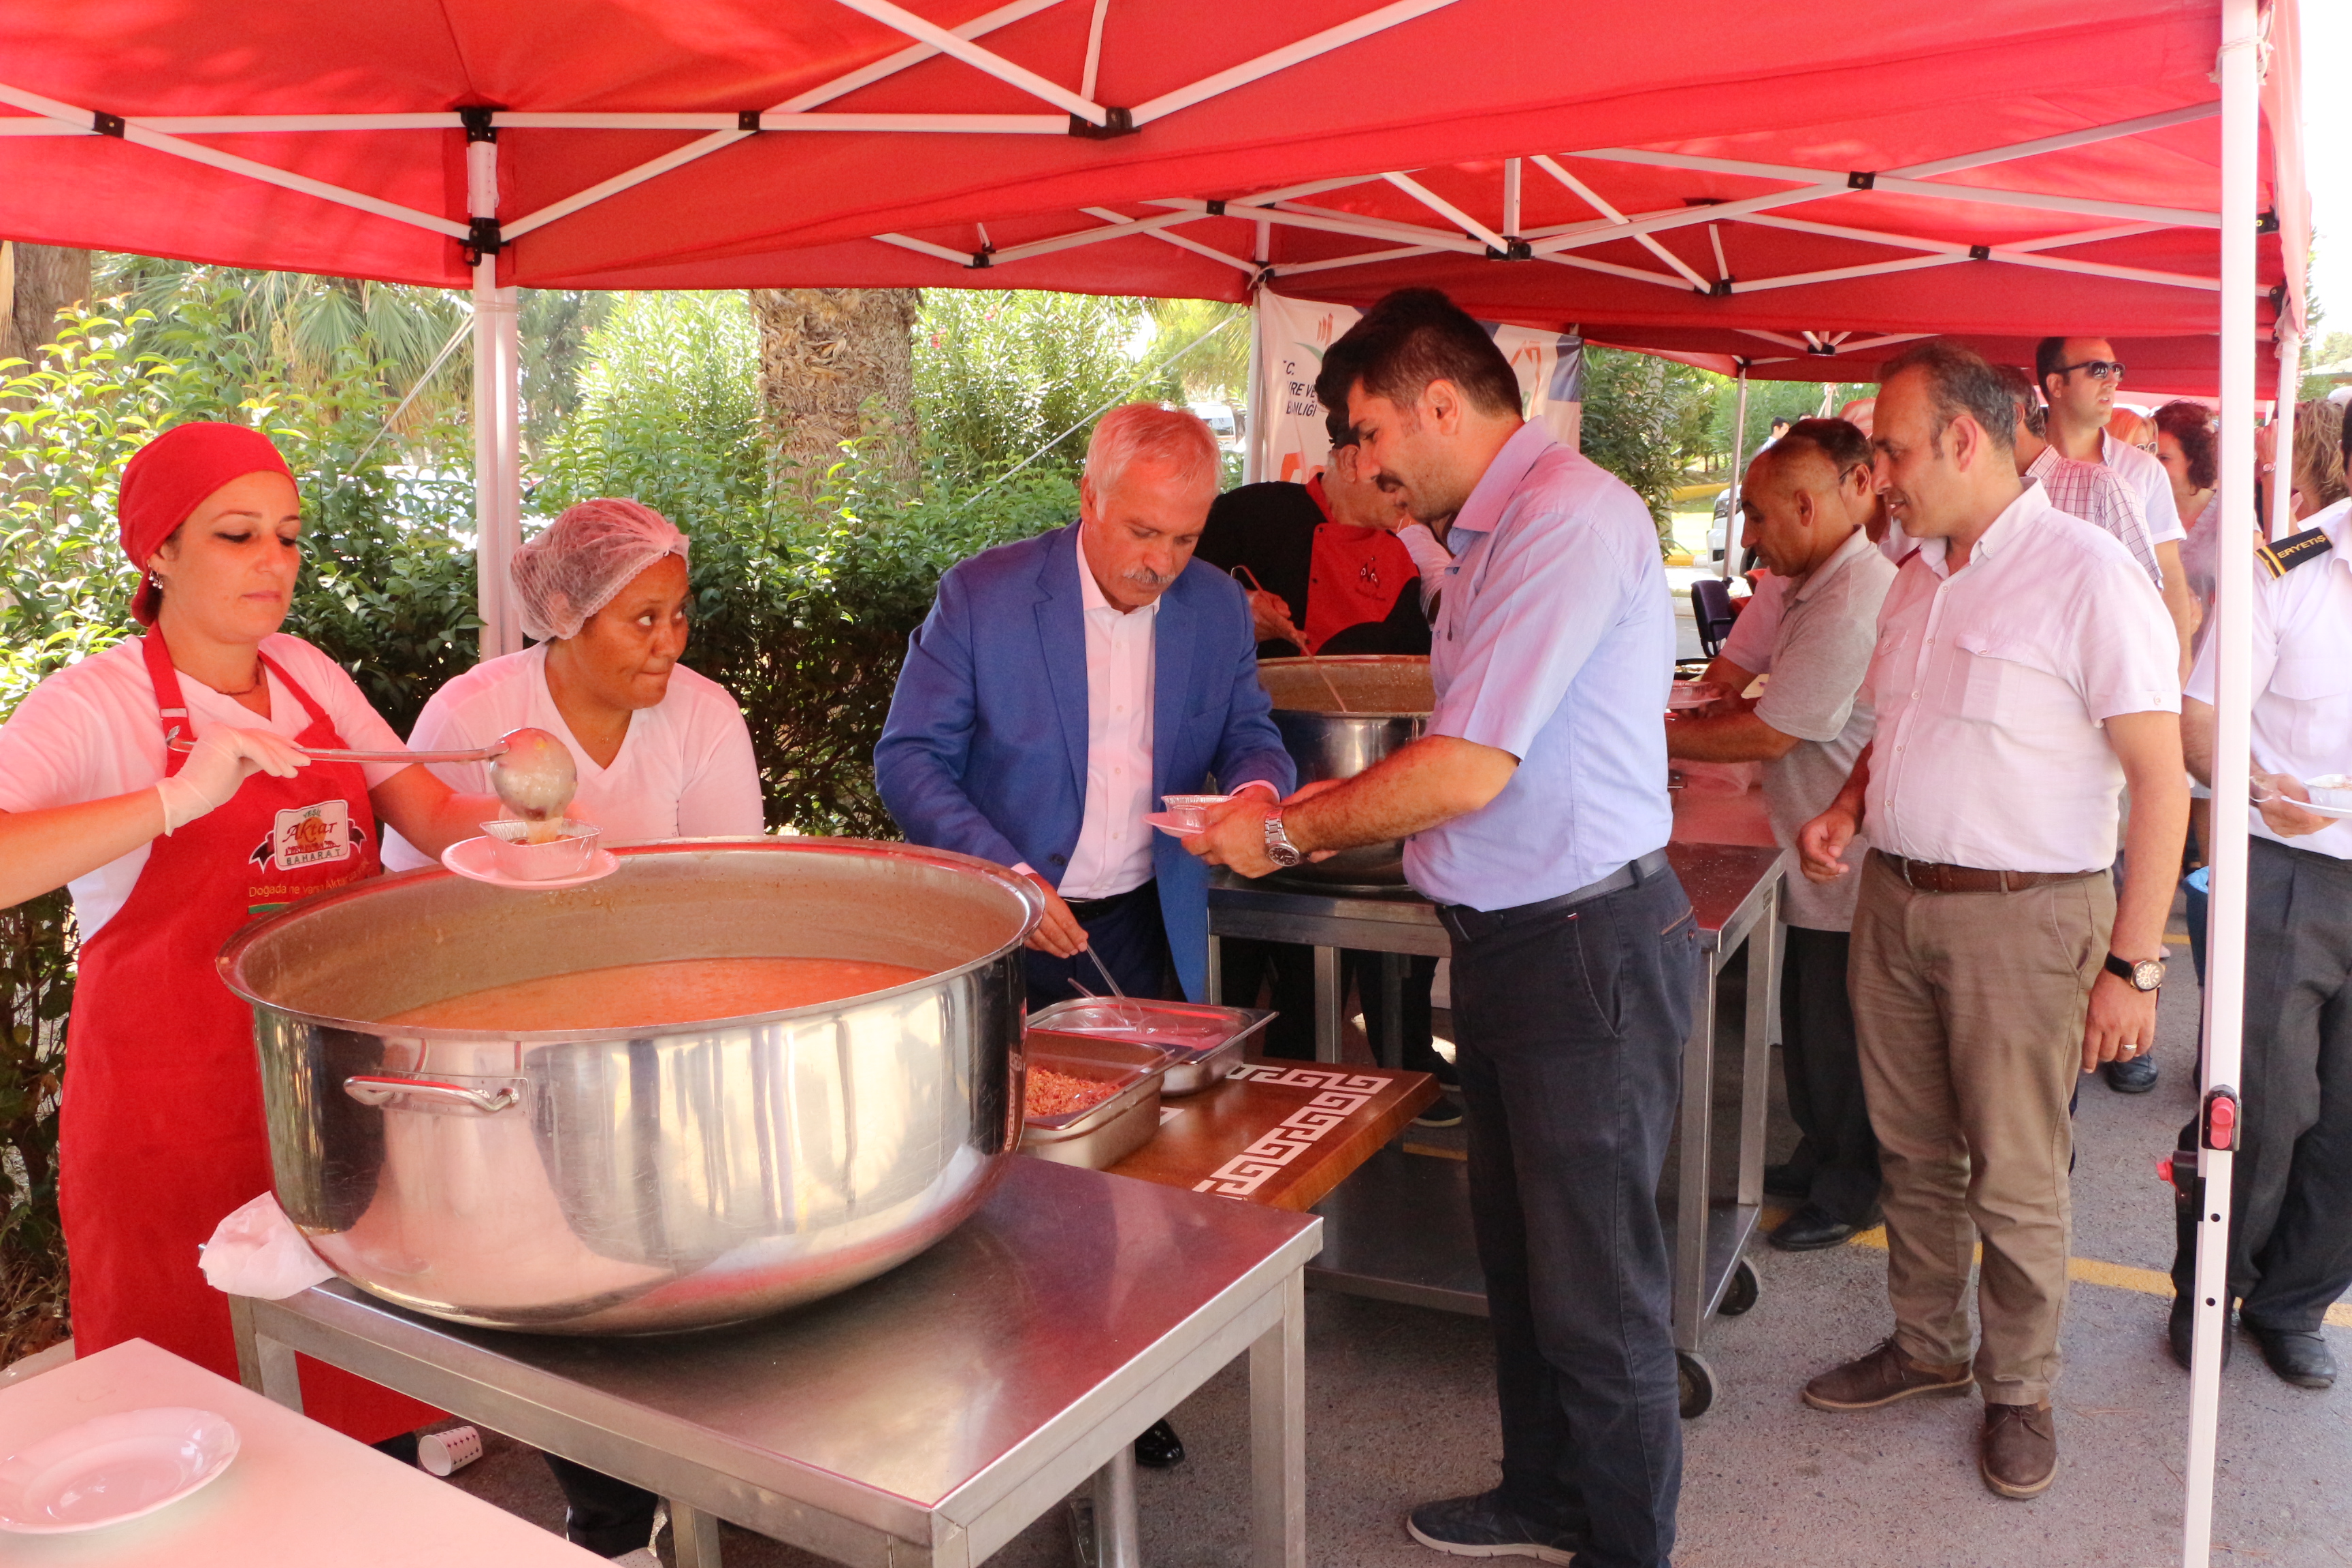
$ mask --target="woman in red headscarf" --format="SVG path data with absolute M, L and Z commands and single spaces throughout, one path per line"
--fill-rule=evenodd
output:
M 342 669 L 313 646 L 279 632 L 299 571 L 300 515 L 296 482 L 268 438 L 243 426 L 193 422 L 164 431 L 131 459 L 120 489 L 121 542 L 142 575 L 131 612 L 148 632 L 53 675 L 25 698 L 0 732 L 0 907 L 69 884 L 82 938 L 61 1123 L 60 1195 L 71 1275 L 72 1327 L 82 1354 L 138 1336 L 232 1378 L 237 1375 L 226 1302 L 198 1272 L 198 1249 L 222 1217 L 272 1185 L 250 1012 L 217 978 L 213 959 L 229 935 L 257 915 L 311 893 L 380 874 L 380 822 L 436 852 L 497 812 L 495 800 L 457 795 L 422 766 L 315 762 L 297 747 L 400 750 L 400 742 Z M 377 1385 L 305 1362 L 305 1411 L 366 1442 L 410 1432 L 436 1413 Z

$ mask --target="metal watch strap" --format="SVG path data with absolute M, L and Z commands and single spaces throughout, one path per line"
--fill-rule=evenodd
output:
M 1265 818 L 1265 845 L 1269 858 L 1281 868 L 1294 867 L 1303 862 L 1305 856 L 1289 838 L 1284 826 L 1281 811 L 1277 810 Z

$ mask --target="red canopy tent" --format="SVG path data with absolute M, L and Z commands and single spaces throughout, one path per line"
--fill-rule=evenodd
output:
M 2142 389 L 2221 395 L 2225 529 L 2251 528 L 2255 332 L 2271 332 L 2290 410 L 2306 252 L 2293 0 L 1980 0 L 1969 5 L 1853 0 L 1825 19 L 1728 0 L 1645 9 L 1532 0 L 1308 0 L 1215 10 L 1157 0 L 382 0 L 286 16 L 215 0 L 19 0 L 1 13 L 0 228 L 23 240 L 474 289 L 485 650 L 518 646 L 504 565 L 517 531 L 515 287 L 901 286 L 1039 288 L 1246 300 L 1258 286 L 1357 303 L 1405 281 L 1444 286 L 1477 313 L 1779 377 L 1858 380 L 1896 342 L 1953 331 L 2014 363 L 2046 331 L 2109 336 Z M 2245 777 L 2218 777 L 2207 1081 L 2236 1075 L 2243 933 Z M 2207 1559 L 2221 1312 L 2200 1312 L 2184 1561 Z M 2245 754 L 2250 563 L 2221 552 L 2221 756 Z M 2209 1157 L 2209 1196 L 2226 1213 L 2229 1155 Z

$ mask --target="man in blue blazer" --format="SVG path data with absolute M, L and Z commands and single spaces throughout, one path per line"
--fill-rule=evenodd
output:
M 1072 980 L 1102 991 L 1087 946 L 1130 994 L 1165 995 L 1171 971 L 1188 997 L 1206 1000 L 1206 868 L 1144 821 L 1166 795 L 1252 789 L 1278 799 L 1296 781 L 1255 671 L 1255 640 L 1247 597 L 1234 581 L 1192 557 L 1219 484 L 1219 450 L 1205 424 L 1188 412 L 1139 403 L 1106 414 L 1089 440 L 1078 524 L 977 554 L 944 574 L 932 610 L 913 637 L 875 759 L 880 795 L 910 841 L 991 859 L 1034 877 L 1045 890 L 1049 912 L 1029 942 L 1028 979 L 1033 1007 L 1073 997 Z

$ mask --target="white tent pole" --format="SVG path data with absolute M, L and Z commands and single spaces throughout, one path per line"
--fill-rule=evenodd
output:
M 1259 482 L 1264 468 L 1265 439 L 1269 422 L 1267 400 L 1263 396 L 1262 380 L 1265 367 L 1265 319 L 1261 305 L 1262 288 L 1252 287 L 1249 307 L 1251 321 L 1247 367 L 1246 412 L 1247 427 L 1244 446 L 1244 484 Z
M 2216 707 L 2204 1030 L 2204 1091 L 2234 1088 L 2241 1071 L 2246 943 L 2252 568 L 2251 551 L 2227 547 L 2217 551 Z M 2252 527 L 2253 320 L 2259 116 L 2256 0 L 2224 0 L 2219 64 L 2222 100 L 2220 360 L 2221 540 L 2244 541 Z M 2198 1151 L 2202 1202 L 2199 1214 L 2192 1367 L 2182 1554 L 2183 1568 L 2207 1568 L 2210 1555 L 2221 1356 L 2229 1327 L 2228 1247 L 2233 1152 L 2207 1147 Z
M 2275 464 L 2266 495 L 2268 517 L 2258 520 L 2272 541 L 2286 538 L 2296 531 L 2293 514 L 2294 445 L 2300 373 L 2299 365 L 2300 334 L 2290 322 L 2282 321 L 2277 350 L 2277 382 L 2273 422 L 2277 426 L 2273 447 Z
M 1738 495 L 1743 468 L 1745 424 L 1748 394 L 1748 368 L 1743 360 L 1738 366 L 1738 386 L 1726 524 L 1725 550 L 1718 577 L 1727 582 L 1731 574 L 1731 563 L 1737 548 L 1741 526 Z
M 479 655 L 484 659 L 520 650 L 523 640 L 511 591 L 510 563 L 520 542 L 520 411 L 519 289 L 498 285 L 496 252 L 485 251 L 475 263 L 473 295 L 475 480 Z M 493 133 L 467 143 L 468 209 L 472 216 L 495 218 L 498 208 L 498 145 Z

